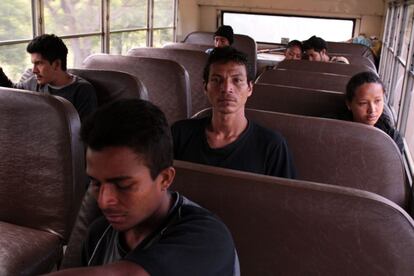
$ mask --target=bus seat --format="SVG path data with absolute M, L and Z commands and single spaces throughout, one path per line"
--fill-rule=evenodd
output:
M 365 66 L 370 68 L 374 71 L 376 72 L 377 70 L 375 63 L 366 57 L 362 56 L 348 54 L 340 53 L 329 53 L 329 56 L 343 56 L 348 59 L 348 60 L 350 63 L 350 65 Z
M 167 119 L 170 124 L 178 120 L 184 119 L 189 117 L 191 113 L 191 100 L 189 76 L 187 71 L 178 63 L 170 60 L 151 58 L 103 54 L 95 54 L 86 58 L 83 63 L 83 67 L 87 69 L 96 69 L 113 70 L 125 72 L 131 74 L 141 80 L 148 92 L 148 100 L 159 106 L 166 115 Z
M 246 109 L 247 118 L 267 128 L 281 133 L 286 139 L 298 174 L 297 179 L 354 188 L 372 192 L 382 196 L 396 203 L 404 209 L 408 208 L 410 197 L 410 188 L 406 178 L 402 157 L 398 148 L 392 139 L 385 133 L 377 128 L 358 123 L 322 118 L 311 117 L 258 110 Z M 212 112 L 209 108 L 195 115 L 202 118 Z
M 163 47 L 163 48 L 170 49 L 177 49 L 188 50 L 205 52 L 208 49 L 212 47 L 211 45 L 197 44 L 192 44 L 177 42 L 176 43 L 172 42 L 170 43 L 166 43 Z
M 249 63 L 250 63 L 254 72 L 254 76 L 256 76 L 257 68 L 257 45 L 254 39 L 249 36 L 240 34 L 234 34 L 234 42 L 231 46 L 248 55 Z M 187 44 L 193 44 L 210 45 L 209 49 L 210 48 L 214 47 L 214 32 L 202 32 L 196 31 L 198 32 L 193 32 L 187 35 L 183 42 Z
M 332 115 L 345 113 L 347 109 L 345 102 L 345 95 L 339 92 L 335 92 L 313 89 L 300 88 L 296 87 L 272 84 L 266 84 L 256 83 L 253 88 L 253 93 L 248 99 L 246 103 L 247 108 L 285 113 L 317 117 L 328 117 Z M 387 115 L 393 125 L 395 125 L 395 120 L 392 112 L 389 106 L 385 104 L 384 107 L 383 113 Z
M 324 73 L 314 72 L 309 72 L 296 70 L 276 69 L 272 69 L 263 72 L 256 81 L 256 83 L 273 84 L 313 89 L 324 90 L 334 92 L 338 92 L 345 93 L 347 83 L 351 77 L 342 75 Z
M 0 275 L 36 275 L 48 272 L 61 260 L 63 245 L 67 243 L 72 227 L 74 223 L 87 182 L 84 167 L 84 150 L 79 138 L 80 120 L 76 110 L 69 102 L 62 98 L 14 89 L 6 88 L 0 88 L 0 122 L 2 129 L 0 136 L 1 148 L 0 175 L 3 180 L 0 187 Z
M 81 69 L 68 69 L 69 73 L 76 75 L 90 82 L 95 88 L 97 94 L 98 106 L 106 104 L 119 99 L 136 98 L 148 100 L 148 95 L 147 90 L 141 81 L 136 77 L 127 73 L 117 71 L 103 70 Z
M 324 62 L 315 62 L 307 60 L 284 60 L 277 64 L 277 69 L 299 70 L 300 71 L 315 72 L 336 74 L 340 75 L 351 76 L 361 72 L 370 71 L 377 73 L 375 69 L 374 71 L 371 67 L 363 65 L 347 64 L 336 63 Z
M 259 175 L 179 161 L 175 161 L 176 177 L 171 189 L 176 190 L 219 216 L 230 230 L 234 239 L 240 262 L 241 275 L 412 275 L 414 267 L 414 223 L 407 213 L 391 201 L 372 193 L 355 189 Z
M 182 65 L 186 69 L 189 74 L 191 89 L 192 112 L 193 114 L 210 106 L 210 104 L 204 92 L 203 77 L 203 69 L 207 62 L 208 54 L 200 51 L 195 51 L 180 49 L 154 48 L 134 48 L 128 51 L 127 55 L 131 56 L 135 56 L 157 58 L 167 59 L 175 61 Z
M 360 44 L 341 42 L 334 42 L 328 41 L 326 42 L 329 55 L 332 53 L 344 54 L 348 54 L 357 56 L 361 56 L 365 57 L 369 59 L 375 64 L 375 59 L 373 54 L 370 48 L 364 45 Z
M 347 111 L 344 94 L 337 92 L 330 92 L 321 90 L 301 88 L 279 85 L 274 85 L 258 83 L 254 85 L 252 94 L 248 99 L 246 103 L 247 108 L 285 113 L 319 117 L 325 116 L 329 114 L 335 114 L 345 112 Z

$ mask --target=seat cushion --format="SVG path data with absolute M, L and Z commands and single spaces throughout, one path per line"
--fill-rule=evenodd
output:
M 20 226 L 4 222 L 0 222 L 0 275 L 36 275 L 51 271 L 53 267 L 62 255 L 62 245 L 61 241 L 57 235 L 48 232 Z

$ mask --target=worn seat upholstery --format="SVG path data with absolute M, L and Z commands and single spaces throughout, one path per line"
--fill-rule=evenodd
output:
M 262 84 L 258 83 L 254 85 L 252 94 L 248 99 L 246 103 L 247 108 L 271 111 L 309 116 L 322 117 L 332 114 L 346 112 L 347 108 L 346 107 L 344 94 L 337 92 L 331 92 L 313 89 L 301 88 L 279 85 Z
M 104 54 L 95 54 L 86 58 L 83 63 L 83 66 L 88 69 L 111 70 L 119 71 L 128 73 L 136 77 L 142 81 L 148 92 L 148 100 L 159 106 L 166 115 L 167 119 L 170 124 L 178 120 L 184 119 L 189 117 L 191 113 L 191 99 L 189 77 L 188 72 L 181 65 L 174 61 L 162 59 Z
M 177 173 L 172 188 L 215 213 L 223 220 L 232 233 L 240 261 L 241 275 L 411 275 L 414 268 L 414 226 L 413 221 L 406 212 L 390 201 L 373 193 L 347 188 L 259 175 L 179 161 L 175 161 L 175 165 Z
M 340 92 L 345 93 L 346 89 L 346 85 L 351 77 L 342 75 L 314 72 L 309 72 L 296 70 L 276 69 L 272 69 L 264 72 L 260 75 L 255 83 L 274 84 L 305 88 Z
M 0 188 L 0 275 L 36 275 L 50 271 L 61 259 L 63 246 L 67 242 L 74 223 L 87 182 L 84 170 L 84 154 L 83 147 L 79 140 L 80 119 L 75 109 L 66 99 L 8 88 L 0 88 L 0 122 L 2 129 L 0 136 L 0 153 L 2 157 L 0 163 L 0 174 L 2 181 Z
M 376 70 L 373 70 L 371 67 L 363 65 L 347 64 L 336 63 L 324 62 L 317 62 L 306 60 L 284 60 L 277 64 L 277 69 L 283 69 L 304 71 L 311 72 L 329 73 L 343 75 L 348 76 L 352 76 L 358 73 L 367 71 L 371 71 L 376 73 Z
M 128 51 L 127 55 L 132 56 L 146 57 L 167 59 L 175 61 L 182 65 L 186 69 L 189 74 L 191 89 L 191 105 L 193 114 L 210 106 L 210 104 L 204 92 L 203 79 L 203 70 L 207 62 L 208 56 L 205 52 L 180 49 L 152 48 L 133 48 Z
M 121 99 L 136 98 L 148 100 L 148 94 L 147 90 L 141 81 L 136 77 L 130 74 L 118 71 L 104 70 L 82 69 L 77 68 L 75 69 L 69 69 L 68 72 L 78 76 L 90 82 L 95 88 L 97 94 L 98 106 L 99 106 Z
M 378 194 L 394 202 L 405 209 L 408 209 L 410 198 L 410 189 L 406 177 L 402 157 L 398 148 L 392 139 L 385 133 L 377 128 L 358 123 L 321 118 L 310 117 L 266 111 L 247 109 L 246 114 L 247 118 L 269 129 L 277 131 L 285 137 L 298 173 L 297 179 L 360 189 Z M 212 110 L 206 109 L 195 116 L 200 117 L 208 115 Z

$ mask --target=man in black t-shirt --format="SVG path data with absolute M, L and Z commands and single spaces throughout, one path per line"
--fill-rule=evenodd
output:
M 93 116 L 87 119 L 82 126 L 81 136 L 87 147 L 86 159 L 87 163 L 87 172 L 91 180 L 90 187 L 104 216 L 92 224 L 83 250 L 83 263 L 88 268 L 78 268 L 59 271 L 55 275 L 169 275 L 239 275 L 238 259 L 230 233 L 224 224 L 210 212 L 177 193 L 167 191 L 175 176 L 175 171 L 172 165 L 172 145 L 171 136 L 165 116 L 155 105 L 142 100 L 122 100 L 111 104 L 96 111 Z
M 253 89 L 253 73 L 249 67 L 246 55 L 230 47 L 213 49 L 204 70 L 204 82 L 205 92 L 212 106 L 212 112 L 211 117 L 179 121 L 172 126 L 172 131 L 174 143 L 174 155 L 175 159 L 268 175 L 289 178 L 294 178 L 296 174 L 292 159 L 285 140 L 280 134 L 262 127 L 247 119 L 245 115 L 245 104 Z

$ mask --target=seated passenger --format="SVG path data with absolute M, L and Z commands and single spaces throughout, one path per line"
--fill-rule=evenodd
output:
M 312 61 L 329 62 L 340 63 L 349 64 L 349 60 L 344 57 L 340 56 L 329 57 L 328 53 L 327 52 L 327 46 L 325 40 L 319 37 L 313 36 L 307 40 L 303 42 L 303 49 L 305 52 L 309 60 Z
M 233 44 L 234 39 L 234 35 L 232 27 L 228 25 L 221 25 L 217 30 L 214 35 L 214 47 L 216 48 L 220 48 L 230 46 Z M 206 50 L 206 54 L 210 54 L 214 48 L 211 48 Z
M 24 75 L 21 82 L 15 83 L 8 79 L 0 66 L 0 86 L 10 87 L 44 93 L 62 97 L 71 102 L 78 112 L 81 119 L 93 111 L 97 105 L 96 93 L 94 87 L 88 82 L 77 76 L 67 73 L 67 58 L 68 50 L 63 41 L 58 37 L 52 34 L 44 34 L 33 39 L 27 46 L 27 51 L 31 56 L 31 61 L 33 65 L 32 73 L 26 72 Z
M 179 121 L 172 126 L 174 145 L 174 158 L 181 160 L 268 175 L 291 178 L 295 178 L 295 169 L 285 140 L 280 134 L 260 126 L 245 117 L 245 104 L 248 97 L 252 94 L 253 86 L 253 74 L 249 68 L 246 55 L 229 46 L 224 48 L 215 48 L 209 57 L 207 64 L 204 69 L 204 84 L 205 92 L 212 106 L 212 113 L 210 117 Z
M 302 53 L 303 51 L 302 44 L 300 41 L 296 40 L 291 40 L 287 45 L 285 52 L 285 59 L 288 60 L 301 60 L 302 58 Z
M 225 225 L 213 214 L 176 192 L 170 192 L 169 188 L 175 176 L 175 171 L 172 166 L 173 158 L 171 135 L 165 116 L 160 109 L 149 102 L 137 99 L 118 101 L 99 109 L 83 123 L 81 137 L 87 147 L 86 159 L 87 163 L 87 173 L 91 180 L 90 187 L 104 216 L 98 219 L 91 225 L 87 239 L 84 245 L 83 259 L 84 265 L 90 267 L 64 270 L 52 275 L 207 275 L 239 275 L 238 261 L 231 235 Z
M 401 152 L 403 152 L 404 148 L 403 141 L 398 131 L 393 127 L 391 122 L 387 115 L 383 113 L 384 105 L 384 93 L 385 93 L 383 84 L 379 77 L 374 72 L 363 72 L 353 76 L 348 83 L 346 89 L 346 104 L 348 108 L 348 112 L 344 114 L 339 114 L 334 118 L 362 123 L 379 128 L 390 136 L 394 140 Z

